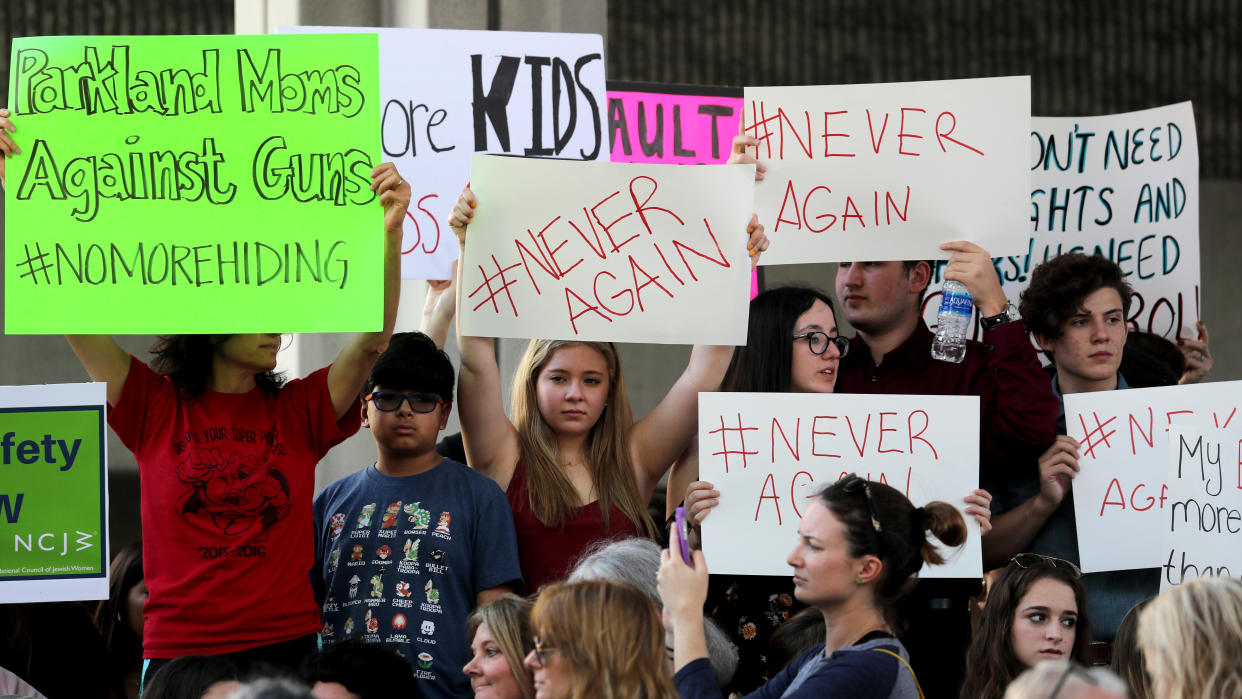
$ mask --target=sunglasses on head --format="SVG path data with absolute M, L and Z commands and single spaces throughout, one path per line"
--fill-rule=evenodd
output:
M 851 472 L 839 481 L 842 491 L 851 494 L 860 492 L 864 494 L 873 530 L 878 534 L 882 529 L 876 504 L 868 481 Z
M 1050 556 L 1034 553 L 1021 553 L 1014 556 L 1009 560 L 1014 564 L 1024 569 L 1043 566 L 1054 568 L 1062 568 L 1069 572 L 1072 578 L 1077 579 L 1081 577 L 1082 573 L 1078 566 L 1066 560 Z

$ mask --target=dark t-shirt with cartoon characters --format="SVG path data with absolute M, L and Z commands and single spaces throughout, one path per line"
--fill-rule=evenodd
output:
M 470 658 L 465 628 L 479 591 L 506 584 L 519 588 L 521 577 L 512 517 L 504 494 L 493 481 L 456 462 L 447 459 L 425 473 L 403 477 L 385 476 L 374 465 L 330 484 L 315 500 L 316 566 L 312 575 L 323 614 L 322 638 L 325 644 L 352 638 L 383 645 L 402 654 L 410 664 L 425 697 L 469 697 L 473 694 L 462 668 Z

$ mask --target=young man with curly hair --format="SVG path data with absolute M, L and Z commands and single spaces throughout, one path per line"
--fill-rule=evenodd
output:
M 994 500 L 994 542 L 1006 545 L 1006 555 L 1029 551 L 1079 563 L 1071 483 L 1078 470 L 1079 442 L 1066 434 L 1064 394 L 1126 389 L 1131 388 L 1119 371 L 1128 333 L 1127 319 L 1133 293 L 1119 265 L 1103 257 L 1067 252 L 1035 267 L 1029 288 L 1021 295 L 1020 312 L 1036 342 L 1053 362 L 1052 389 L 1061 401 L 1056 441 L 1040 456 L 1038 473 L 1014 481 Z M 1099 658 L 1107 652 L 1121 620 L 1131 607 L 1160 590 L 1157 569 L 1093 573 L 1082 577 Z

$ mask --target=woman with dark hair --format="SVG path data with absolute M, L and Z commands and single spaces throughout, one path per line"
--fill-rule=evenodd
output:
M 811 287 L 789 286 L 766 290 L 751 300 L 747 344 L 736 350 L 721 386 L 722 391 L 780 393 L 833 393 L 839 361 L 849 352 L 849 341 L 839 334 L 832 301 L 822 292 Z M 738 669 L 727 689 L 743 694 L 760 686 L 769 676 L 765 659 L 770 634 L 803 606 L 795 601 L 794 588 L 788 577 L 756 576 L 713 576 L 708 598 L 708 609 L 738 648 Z M 699 481 L 697 443 L 692 444 L 674 466 L 668 482 L 668 493 L 685 493 L 684 503 L 690 523 L 697 527 L 719 501 L 719 493 L 711 482 Z M 978 489 L 965 498 L 967 514 L 976 517 L 984 534 L 990 529 L 989 493 Z M 668 498 L 667 514 L 671 515 L 679 502 L 677 496 Z
M 314 562 L 312 511 L 315 466 L 329 449 L 359 429 L 359 390 L 393 332 L 400 286 L 400 243 L 411 189 L 390 162 L 373 169 L 371 187 L 383 209 L 385 245 L 383 326 L 379 331 L 356 334 L 331 364 L 302 379 L 284 382 L 274 371 L 282 337 L 280 333 L 165 336 L 155 344 L 154 370 L 124 350 L 108 335 L 71 335 L 66 338 L 92 380 L 107 382 L 108 422 L 139 465 L 147 600 L 143 635 L 144 681 L 161 665 L 176 657 L 226 655 L 244 670 L 259 662 L 292 669 L 315 648 L 320 616 L 307 572 Z
M 989 586 L 988 597 L 967 653 L 967 672 L 960 696 L 964 699 L 1001 699 L 1010 683 L 1027 669 L 1046 659 L 1070 659 L 1082 664 L 1089 664 L 1090 631 L 1080 570 L 1065 560 L 1025 552 L 1014 557 Z
M 129 699 L 135 699 L 139 694 L 142 666 L 143 608 L 148 595 L 143 573 L 142 542 L 138 540 L 121 549 L 113 558 L 109 573 L 109 598 L 99 601 L 93 620 L 107 643 L 109 669 L 113 672 L 112 683 L 114 692 Z
M 894 635 L 893 605 L 909 590 L 924 563 L 942 564 L 934 538 L 953 548 L 965 542 L 966 524 L 956 507 L 938 500 L 916 508 L 904 495 L 889 486 L 850 475 L 823 490 L 809 506 L 799 525 L 799 541 L 787 559 L 794 571 L 795 597 L 820 611 L 825 621 L 825 642 L 802 654 L 750 697 L 793 697 L 846 696 L 861 699 L 908 699 L 922 696 L 901 642 Z M 694 550 L 692 566 L 665 550 L 658 583 L 674 628 L 675 682 L 682 698 L 722 696 L 711 678 L 702 629 L 702 616 L 709 575 L 703 551 Z
M 224 657 L 200 656 L 184 656 L 175 659 L 164 665 L 147 680 L 147 685 L 142 694 L 143 699 L 224 699 L 242 687 L 240 671 L 236 664 Z

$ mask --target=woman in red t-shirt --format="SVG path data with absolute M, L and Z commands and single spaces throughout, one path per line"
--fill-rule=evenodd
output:
M 148 588 L 143 644 L 145 684 L 159 664 L 187 655 L 227 655 L 244 665 L 262 662 L 295 666 L 305 653 L 315 651 L 319 614 L 307 573 L 313 565 L 312 503 L 315 465 L 331 447 L 357 430 L 359 422 L 358 396 L 368 373 L 392 334 L 400 288 L 400 244 L 411 191 L 392 163 L 374 168 L 371 188 L 385 210 L 384 323 L 381 331 L 357 334 L 331 366 L 285 384 L 274 372 L 281 334 L 173 335 L 161 338 L 154 349 L 156 371 L 130 355 L 108 335 L 71 335 L 66 338 L 92 380 L 106 382 L 110 426 L 137 458 L 141 480 L 145 580 Z M 0 109 L 0 187 L 3 183 L 5 158 L 19 152 L 8 110 Z
M 496 481 L 507 494 L 514 513 L 522 570 L 527 589 L 533 592 L 545 583 L 564 578 L 580 552 L 595 541 L 611 537 L 656 534 L 645 507 L 660 479 L 694 435 L 697 423 L 697 393 L 716 390 L 732 355 L 733 347 L 694 346 L 687 369 L 653 411 L 634 423 L 615 343 L 550 340 L 532 340 L 514 373 L 511 422 L 502 405 L 500 376 L 492 338 L 459 336 L 462 359 L 459 382 L 459 411 L 468 464 Z M 477 201 L 467 186 L 451 212 L 449 222 L 464 251 L 467 228 Z M 755 260 L 769 244 L 761 226 L 752 218 L 747 243 Z

